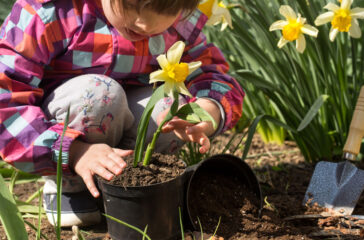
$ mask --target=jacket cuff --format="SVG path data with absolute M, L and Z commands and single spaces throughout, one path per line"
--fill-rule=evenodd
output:
M 50 129 L 52 130 L 58 134 L 58 138 L 54 141 L 52 148 L 53 156 L 53 161 L 57 163 L 59 159 L 62 161 L 62 168 L 63 174 L 68 175 L 74 175 L 74 171 L 69 167 L 69 150 L 71 145 L 74 140 L 83 134 L 82 132 L 69 128 L 67 128 L 64 135 L 62 140 L 62 136 L 64 125 L 63 123 L 59 123 L 55 125 Z
M 213 138 L 222 133 L 225 123 L 225 113 L 224 109 L 221 104 L 216 100 L 212 98 L 204 97 L 199 97 L 202 98 L 207 99 L 215 103 L 218 107 L 219 108 L 221 117 L 220 120 L 219 124 L 215 131 L 209 138 Z

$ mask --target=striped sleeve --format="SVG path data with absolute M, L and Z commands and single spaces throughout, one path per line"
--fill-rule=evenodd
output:
M 63 151 L 60 156 L 60 144 L 63 125 L 47 120 L 39 105 L 43 96 L 43 91 L 39 86 L 44 73 L 43 68 L 57 53 L 63 49 L 62 36 L 52 7 L 51 3 L 45 8 L 42 4 L 35 2 L 30 6 L 30 1 L 20 0 L 15 3 L 11 12 L 0 31 L 0 157 L 20 170 L 36 174 L 47 175 L 56 173 L 57 160 L 59 156 L 62 160 L 62 166 L 65 174 L 71 174 L 68 164 L 68 150 L 73 140 L 78 137 L 81 133 L 71 129 L 67 129 L 62 145 Z

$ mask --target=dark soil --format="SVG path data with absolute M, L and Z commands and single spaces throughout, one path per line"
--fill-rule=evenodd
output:
M 322 209 L 315 207 L 306 207 L 302 202 L 314 168 L 314 164 L 306 163 L 293 142 L 287 142 L 283 145 L 269 144 L 264 144 L 259 137 L 255 136 L 246 162 L 254 171 L 259 181 L 263 198 L 263 207 L 259 218 L 258 205 L 254 199 L 243 186 L 236 184 L 234 177 L 222 180 L 215 174 L 206 178 L 208 182 L 196 191 L 204 194 L 205 201 L 202 201 L 201 209 L 195 211 L 195 215 L 199 217 L 202 223 L 203 229 L 206 233 L 212 234 L 221 215 L 221 222 L 217 232 L 220 238 L 215 239 L 241 240 L 250 239 L 272 239 L 276 240 L 295 239 L 363 239 L 363 232 L 364 224 L 362 220 L 353 218 L 347 219 L 336 217 L 320 217 L 316 214 Z M 82 228 L 84 237 L 90 239 L 109 240 L 105 222 L 98 225 L 86 228 Z M 36 190 L 35 184 L 16 184 L 14 191 L 20 200 L 24 200 Z M 220 153 L 232 135 L 226 134 L 218 137 L 214 140 L 211 155 Z M 50 239 L 56 239 L 53 228 L 44 218 L 42 224 L 42 232 Z M 364 214 L 364 198 L 363 195 L 357 204 L 354 214 Z M 71 229 L 62 229 L 62 239 L 71 239 L 73 235 Z M 28 228 L 29 239 L 34 240 L 36 235 L 34 230 Z M 6 239 L 4 231 L 0 227 L 0 239 Z M 237 152 L 231 153 L 239 157 L 243 154 L 240 148 Z M 191 229 L 185 229 L 188 236 L 189 234 Z M 208 200 L 213 202 L 207 204 Z M 34 204 L 38 204 L 35 199 Z M 38 224 L 34 220 L 33 224 Z
M 189 190 L 190 215 L 196 228 L 200 227 L 198 221 L 200 221 L 203 231 L 210 233 L 214 233 L 217 228 L 217 235 L 227 238 L 233 237 L 234 233 L 244 231 L 244 223 L 241 221 L 245 218 L 258 218 L 258 215 L 260 207 L 260 200 L 244 185 L 239 176 L 227 175 L 217 171 L 213 172 L 209 171 L 200 171 L 196 178 L 194 177 Z
M 164 155 L 157 153 L 153 153 L 151 160 L 149 165 L 143 166 L 141 161 L 136 168 L 133 167 L 134 155 L 131 155 L 123 159 L 126 161 L 127 165 L 122 174 L 114 177 L 112 180 L 108 181 L 109 184 L 126 187 L 127 186 L 145 186 L 159 183 L 166 182 L 175 178 L 183 173 L 186 167 L 185 163 L 181 160 L 178 160 L 175 155 Z

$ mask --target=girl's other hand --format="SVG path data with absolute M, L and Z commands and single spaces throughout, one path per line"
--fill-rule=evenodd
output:
M 205 153 L 209 150 L 210 146 L 210 142 L 208 137 L 212 135 L 215 131 L 211 122 L 202 122 L 195 124 L 190 123 L 184 120 L 175 117 L 170 121 L 165 124 L 161 131 L 165 133 L 173 131 L 181 139 L 185 141 L 195 142 L 201 145 L 199 149 L 200 153 Z M 221 116 L 220 110 L 218 106 L 212 101 L 208 99 L 204 98 L 199 98 L 196 102 L 214 118 L 217 125 L 219 125 Z M 160 124 L 163 120 L 167 113 L 168 113 L 169 109 L 164 110 L 166 111 L 161 112 L 157 119 L 157 123 Z
M 121 174 L 126 166 L 126 162 L 122 158 L 133 153 L 133 150 L 124 150 L 116 148 L 113 148 L 106 144 L 90 144 L 79 140 L 75 140 L 72 144 L 70 148 L 69 156 L 70 160 L 70 167 L 73 168 L 76 173 L 81 176 L 89 191 L 96 198 L 100 196 L 99 192 L 96 187 L 95 183 L 93 179 L 93 175 L 96 174 L 103 178 L 107 180 L 111 180 L 114 177 L 112 176 Z
M 176 117 L 170 121 L 165 124 L 162 129 L 162 132 L 166 133 L 169 132 L 174 131 L 175 134 L 181 139 L 187 142 L 195 142 L 201 145 L 199 149 L 200 153 L 205 153 L 209 150 L 210 146 L 210 141 L 208 137 L 205 133 L 207 131 L 208 127 L 208 122 L 202 122 L 195 124 L 190 123 L 184 120 L 183 120 Z

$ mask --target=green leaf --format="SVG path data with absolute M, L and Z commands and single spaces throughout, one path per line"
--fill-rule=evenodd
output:
M 1 25 L 6 16 L 10 13 L 12 6 L 15 1 L 16 0 L 0 0 L 0 7 L 1 5 L 0 12 L 0 25 Z
M 15 183 L 17 184 L 21 182 L 21 183 L 34 181 L 42 177 L 35 175 L 21 171 L 19 171 L 19 174 Z M 0 161 L 0 163 L 5 163 L 4 168 L 0 168 L 0 173 L 3 177 L 4 178 L 10 178 L 15 170 L 15 169 L 6 163 Z
M 165 119 L 164 119 L 162 124 L 163 124 L 168 121 L 170 121 L 173 117 L 174 116 L 175 116 L 178 110 L 179 104 L 179 93 L 177 91 L 173 91 L 173 97 L 174 99 L 172 104 L 168 113 L 165 117 Z
M 242 159 L 245 160 L 247 156 L 254 134 L 256 131 L 257 126 L 262 119 L 269 121 L 277 125 L 282 127 L 287 130 L 295 133 L 297 131 L 286 124 L 278 120 L 273 117 L 268 115 L 263 114 L 258 116 L 253 120 L 253 121 L 248 130 L 248 135 L 247 139 L 245 143 L 244 151 L 243 152 Z
M 145 143 L 145 136 L 147 131 L 150 118 L 150 117 L 155 105 L 158 101 L 164 97 L 164 84 L 163 84 L 154 91 L 144 110 L 140 120 L 139 123 L 137 131 L 137 136 L 134 154 L 135 154 L 134 166 L 136 166 L 142 159 Z
M 245 160 L 247 155 L 250 148 L 251 143 L 257 126 L 259 122 L 265 115 L 259 115 L 261 116 L 257 116 L 253 121 L 248 130 L 248 136 L 246 141 L 245 144 L 243 153 L 242 158 L 243 162 Z
M 6 162 L 2 161 L 0 161 L 0 168 L 2 168 L 6 166 L 8 164 Z
M 191 123 L 197 123 L 203 121 L 208 121 L 212 122 L 214 130 L 218 127 L 215 121 L 211 115 L 197 104 L 197 103 L 192 102 L 184 105 L 179 109 L 176 115 L 178 117 Z
M 21 213 L 25 213 L 38 214 L 39 212 L 39 208 L 40 207 L 29 204 L 25 204 L 17 202 L 17 204 L 18 208 Z M 44 210 L 42 210 L 41 214 L 45 214 Z
M 25 228 L 23 219 L 16 205 L 15 201 L 8 188 L 4 180 L 0 174 L 0 219 L 3 226 L 6 234 L 9 240 L 24 240 L 28 239 L 28 235 Z
M 142 230 L 137 227 L 134 226 L 123 221 L 112 216 L 105 214 L 101 214 L 108 218 L 123 225 L 132 229 L 140 233 L 141 235 L 149 240 L 151 240 L 151 239 L 145 232 L 147 228 L 147 225 L 144 232 L 143 230 Z
M 60 142 L 59 153 L 57 163 L 56 179 L 57 187 L 57 193 L 62 193 L 62 179 L 63 175 L 62 168 L 62 157 L 63 141 L 68 125 L 69 121 L 70 109 L 70 105 L 67 110 L 67 114 L 65 120 Z M 60 226 L 61 220 L 61 194 L 57 194 L 57 223 L 55 226 L 56 233 L 57 237 L 57 239 L 61 240 L 61 224 Z
M 38 230 L 33 224 L 26 220 L 23 221 L 31 228 L 36 231 L 38 231 L 39 227 Z M 48 240 L 47 236 L 46 236 L 42 233 L 40 233 L 40 235 L 43 239 Z
M 328 95 L 320 95 L 311 107 L 297 129 L 297 131 L 300 131 L 304 129 L 312 120 L 316 115 L 323 104 L 329 97 Z
M 297 130 L 293 128 L 279 120 L 269 115 L 264 115 L 264 119 L 273 123 L 276 125 L 280 126 L 287 130 L 292 132 L 293 133 L 297 133 Z
M 179 214 L 179 218 L 181 233 L 181 239 L 184 240 L 185 240 L 184 233 L 183 223 L 182 218 L 181 209 L 180 207 L 178 208 Z M 202 234 L 201 236 L 203 236 Z

